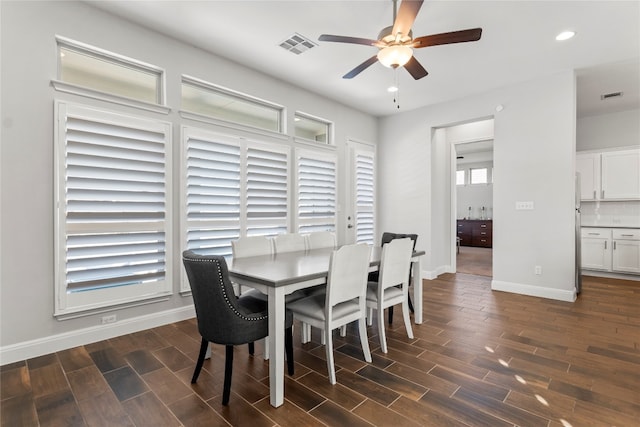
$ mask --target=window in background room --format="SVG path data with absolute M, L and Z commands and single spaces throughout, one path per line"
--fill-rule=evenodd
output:
M 283 119 L 284 107 L 261 99 L 220 87 L 204 81 L 189 77 L 183 75 L 182 82 L 182 110 L 203 116 L 251 127 L 279 133 L 283 133 Z
M 89 310 L 163 297 L 171 293 L 170 281 L 165 279 L 171 276 L 171 265 L 167 254 L 171 252 L 171 197 L 167 184 L 171 171 L 171 123 L 121 114 L 58 101 L 56 107 L 56 233 L 55 314 L 63 316 Z
M 331 132 L 332 128 L 332 123 L 328 121 L 305 114 L 301 112 L 296 112 L 294 118 L 294 133 L 295 137 L 325 144 L 332 144 Z
M 465 185 L 466 181 L 466 171 L 464 170 L 457 170 L 456 173 L 456 185 Z
M 312 150 L 296 149 L 297 179 L 297 231 L 303 233 L 321 231 L 331 231 L 335 232 L 337 219 L 336 214 L 336 180 L 337 158 L 336 153 L 325 153 Z
M 164 104 L 163 81 L 164 72 L 160 68 L 129 58 L 97 48 L 67 39 L 59 37 L 57 39 L 59 64 L 58 69 L 58 79 L 65 83 L 103 93 L 153 104 Z
M 470 183 L 473 184 L 487 184 L 488 182 L 488 175 L 487 168 L 472 168 L 470 171 Z

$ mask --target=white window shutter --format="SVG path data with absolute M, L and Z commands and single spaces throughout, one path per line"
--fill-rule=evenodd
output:
M 298 232 L 305 233 L 319 231 L 336 231 L 336 180 L 337 158 L 335 154 L 330 154 L 309 150 L 298 149 L 296 153 L 297 171 L 297 210 Z
M 260 145 L 251 145 L 247 147 L 246 168 L 246 235 L 274 235 L 287 232 L 288 228 L 288 212 L 289 208 L 288 195 L 289 153 L 288 148 L 279 149 Z
M 57 219 L 59 225 L 56 240 L 58 250 L 56 315 L 104 306 L 167 291 L 165 278 L 168 268 L 167 253 L 170 237 L 167 232 L 169 225 L 167 209 L 169 199 L 166 186 L 168 162 L 166 149 L 171 135 L 171 125 L 165 122 L 125 116 L 81 106 L 57 103 L 57 146 L 59 185 Z
M 374 244 L 375 224 L 375 158 L 373 153 L 361 151 L 363 152 L 356 152 L 356 169 L 355 173 L 356 179 L 356 212 L 355 216 L 356 238 L 357 243 L 365 243 Z
M 186 144 L 186 248 L 197 249 L 200 254 L 231 256 L 231 241 L 240 237 L 241 188 L 241 149 L 237 143 L 226 141 L 212 134 L 200 134 L 196 131 L 187 130 L 183 138 Z

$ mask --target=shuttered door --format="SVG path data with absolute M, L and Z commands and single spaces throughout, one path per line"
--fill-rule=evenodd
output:
M 297 210 L 298 232 L 305 233 L 319 231 L 331 231 L 335 232 L 336 224 L 336 155 L 308 150 L 296 150 L 297 172 Z

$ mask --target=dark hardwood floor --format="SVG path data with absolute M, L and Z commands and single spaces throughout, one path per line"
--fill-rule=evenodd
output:
M 456 256 L 456 272 L 461 273 L 485 276 L 491 277 L 493 275 L 492 268 L 492 248 L 461 246 Z
M 367 425 L 402 426 L 639 426 L 640 416 L 640 282 L 585 277 L 582 293 L 575 304 L 491 291 L 488 277 L 460 274 L 448 274 L 424 283 L 425 323 L 413 326 L 415 340 L 407 339 L 400 315 L 388 332 L 389 354 L 380 353 L 375 326 L 368 328 L 374 363 L 363 362 L 356 329 L 351 327 L 346 338 L 335 335 L 338 385 L 329 385 L 323 351 L 314 330 L 314 342 L 302 346 L 296 333 L 295 352 L 296 374 L 285 379 L 285 405 L 276 409 L 270 406 L 268 394 L 268 362 L 263 361 L 258 344 L 254 358 L 248 355 L 247 346 L 237 347 L 230 405 L 223 408 L 221 402 L 224 349 L 216 345 L 212 359 L 206 363 L 197 385 L 189 384 L 199 346 L 199 338 L 194 320 L 184 321 L 12 364 L 1 367 L 1 426 L 204 426 L 221 425 L 252 426 L 356 426 Z

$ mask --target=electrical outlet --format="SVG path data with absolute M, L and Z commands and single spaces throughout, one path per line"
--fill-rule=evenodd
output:
M 535 275 L 542 275 L 542 267 L 538 265 L 539 266 L 535 266 L 534 271 Z
M 532 201 L 516 201 L 515 204 L 515 209 L 518 210 L 533 210 L 534 208 L 534 202 Z
M 101 323 L 104 324 L 108 324 L 116 322 L 117 318 L 115 314 L 113 314 L 111 315 L 103 316 L 101 319 Z

